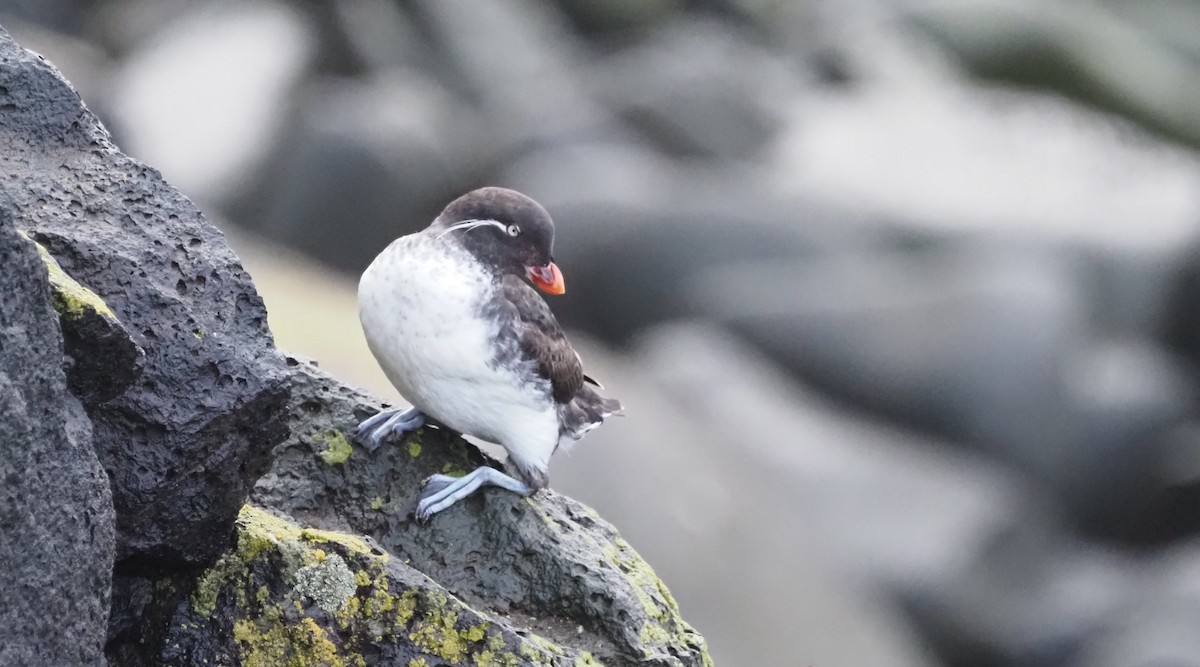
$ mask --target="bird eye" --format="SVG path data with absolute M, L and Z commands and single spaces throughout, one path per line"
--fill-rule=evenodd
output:
M 507 234 L 511 237 L 517 237 L 521 232 L 520 228 L 514 224 L 509 224 L 506 229 Z

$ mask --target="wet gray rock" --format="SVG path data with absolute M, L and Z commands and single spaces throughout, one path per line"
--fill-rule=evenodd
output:
M 0 460 L 0 590 L 4 591 L 4 604 L 0 606 L 0 665 L 49 664 L 103 666 L 114 548 L 114 513 L 107 478 L 93 450 L 91 426 L 81 403 L 68 394 L 58 316 L 51 306 L 48 273 L 33 242 L 17 233 L 11 209 L 0 206 L 0 374 L 0 421 L 4 435 Z

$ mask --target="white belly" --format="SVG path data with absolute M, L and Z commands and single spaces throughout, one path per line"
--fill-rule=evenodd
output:
M 479 316 L 478 308 L 494 287 L 490 277 L 464 253 L 454 258 L 427 236 L 414 235 L 397 240 L 368 266 L 359 283 L 359 316 L 369 348 L 396 389 L 418 409 L 455 430 L 503 445 L 514 458 L 546 465 L 558 439 L 557 415 L 552 400 L 524 389 L 516 372 L 491 362 L 497 327 Z

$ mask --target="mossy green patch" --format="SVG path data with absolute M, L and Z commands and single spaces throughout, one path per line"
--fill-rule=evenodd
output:
M 376 496 L 369 505 L 370 509 L 375 510 L 379 510 L 384 504 L 384 500 L 381 496 Z
M 343 463 L 350 457 L 353 447 L 342 433 L 332 430 L 327 430 L 322 436 L 326 447 L 318 454 L 324 462 L 329 465 L 334 465 Z
M 417 440 L 413 440 L 408 443 L 407 449 L 410 457 L 415 458 L 419 457 L 422 451 L 422 445 Z
M 77 319 L 89 311 L 93 311 L 111 320 L 116 321 L 116 317 L 104 301 L 100 297 L 67 274 L 44 246 L 35 242 L 40 255 L 48 270 L 52 304 L 60 316 Z

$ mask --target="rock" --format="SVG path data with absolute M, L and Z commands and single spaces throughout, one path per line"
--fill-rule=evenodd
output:
M 752 158 L 768 146 L 784 115 L 785 104 L 796 94 L 798 79 L 791 73 L 783 59 L 757 43 L 748 34 L 716 20 L 682 19 L 669 22 L 633 47 L 624 49 L 599 61 L 590 80 L 595 82 L 598 99 L 639 130 L 642 140 L 673 156 L 744 160 Z
M 974 87 L 950 76 L 931 76 L 899 85 L 884 75 L 852 87 L 812 92 L 796 103 L 772 158 L 772 184 L 779 192 L 807 194 L 820 201 L 861 211 L 916 230 L 954 235 L 978 234 L 1050 245 L 1065 244 L 1142 259 L 1141 264 L 1169 259 L 1200 232 L 1200 192 L 1193 186 L 1200 177 L 1200 158 L 1114 119 L 1055 97 L 1005 89 Z
M 590 54 L 574 39 L 568 23 L 552 3 L 544 1 L 499 0 L 482 5 L 466 0 L 422 0 L 413 4 L 431 41 L 431 49 L 440 56 L 432 62 L 434 76 L 453 89 L 463 91 L 468 102 L 484 116 L 488 133 L 497 146 L 495 153 L 502 161 L 512 160 L 530 148 L 587 133 L 609 129 L 613 119 L 591 96 L 576 74 Z
M 544 637 L 557 647 L 553 665 L 583 659 L 586 652 L 605 665 L 703 665 L 708 659 L 703 639 L 681 619 L 677 604 L 650 567 L 595 511 L 550 491 L 526 500 L 509 493 L 485 491 L 423 526 L 411 517 L 422 478 L 436 472 L 460 474 L 480 465 L 496 465 L 466 441 L 435 429 L 424 429 L 374 453 L 349 444 L 344 434 L 379 407 L 369 397 L 339 384 L 309 364 L 292 359 L 293 436 L 278 449 L 276 464 L 255 488 L 254 501 L 286 512 L 303 524 L 368 536 L 386 552 L 404 557 L 405 563 L 433 580 L 503 633 L 517 632 Z
M 37 248 L 49 272 L 52 304 L 59 315 L 64 341 L 64 351 L 71 361 L 68 373 L 68 383 L 74 393 L 90 407 L 117 397 L 140 377 L 144 364 L 145 352 L 133 340 L 131 334 L 99 297 L 67 275 L 44 247 L 39 244 Z
M 823 545 L 834 571 L 850 578 L 852 585 L 887 592 L 890 604 L 907 611 L 925 641 L 948 664 L 1063 664 L 1043 657 L 1061 657 L 1104 628 L 1125 603 L 1136 580 L 1125 561 L 1097 546 L 1071 538 L 1060 507 L 1041 485 L 977 456 L 953 452 L 950 444 L 862 418 L 788 378 L 746 344 L 712 326 L 683 323 L 654 328 L 641 339 L 634 362 L 654 381 L 661 397 L 685 415 L 685 423 L 707 436 L 720 472 L 706 483 L 725 506 L 712 520 L 730 515 L 749 534 L 757 537 L 756 548 L 740 554 L 738 572 L 760 572 L 781 591 L 793 576 L 794 559 L 773 560 L 776 554 L 814 553 L 813 544 Z M 819 600 L 794 602 L 795 616 L 817 613 L 797 609 L 803 604 L 821 605 Z
M 0 207 L 0 346 L 0 420 L 4 436 L 0 461 L 0 586 L 6 600 L 0 607 L 0 665 L 53 664 L 103 666 L 114 549 L 114 512 L 107 478 L 93 450 L 91 427 L 82 405 L 68 393 L 62 366 L 62 337 L 51 305 L 49 279 L 34 243 L 16 233 L 11 211 Z
M 313 31 L 302 15 L 286 3 L 267 0 L 248 2 L 220 2 L 184 7 L 151 40 L 143 41 L 125 61 L 116 78 L 112 107 L 118 127 L 127 133 L 121 140 L 131 154 L 158 166 L 166 176 L 203 203 L 222 204 L 247 183 L 246 174 L 261 166 L 261 159 L 277 137 L 278 119 L 286 116 L 292 92 L 306 72 L 316 50 Z
M 117 517 L 117 563 L 160 563 L 174 568 L 211 562 L 222 547 L 211 538 L 228 532 L 253 482 L 269 462 L 270 448 L 287 434 L 279 418 L 286 401 L 281 359 L 273 349 L 260 299 L 221 236 L 186 198 L 165 183 L 159 174 L 115 150 L 102 127 L 53 68 L 16 45 L 5 33 L 0 40 L 0 92 L 4 118 L 0 126 L 0 173 L 7 175 L 3 208 L 51 254 L 70 279 L 96 296 L 91 307 L 104 322 L 84 313 L 77 328 L 65 327 L 77 360 L 71 376 L 86 399 L 94 431 L 93 445 L 110 478 Z M 137 377 L 137 351 L 130 343 L 144 351 L 142 370 Z M 71 343 L 75 335 L 98 338 Z
M 364 81 L 320 77 L 305 86 L 299 96 L 295 120 L 283 133 L 286 138 L 270 158 L 255 194 L 238 202 L 231 214 L 250 228 L 356 274 L 395 237 L 427 226 L 449 200 L 470 189 L 488 160 L 488 142 L 479 139 L 481 122 L 464 103 L 427 76 L 409 70 L 389 70 Z M 345 233 L 352 223 L 355 234 Z
M 1047 88 L 1082 100 L 1090 105 L 1116 111 L 1160 133 L 1193 145 L 1200 145 L 1200 91 L 1192 83 L 1200 73 L 1196 63 L 1200 52 L 1191 36 L 1200 24 L 1200 10 L 1190 3 L 1167 2 L 1119 3 L 1066 2 L 1050 4 L 1025 0 L 980 0 L 962 3 L 917 3 L 898 12 L 904 21 L 956 55 L 976 76 Z
M 1196 623 L 1200 615 L 1200 591 L 1195 583 L 1200 580 L 1200 547 L 1193 539 L 1153 556 L 1142 568 L 1141 585 L 1117 614 L 1068 662 L 1057 663 L 1079 666 L 1111 667 L 1133 665 L 1200 665 L 1200 626 Z
M 968 443 L 1013 464 L 1052 487 L 1080 525 L 1107 537 L 1146 538 L 1141 530 L 1169 485 L 1157 472 L 1169 456 L 1167 438 L 1187 418 L 1193 383 L 1159 345 L 1140 338 L 1114 339 L 1097 330 L 1090 319 L 1084 275 L 1070 253 L 959 242 L 903 252 L 855 253 L 818 260 L 737 263 L 714 268 L 693 284 L 692 300 L 817 386 L 892 419 Z M 762 285 L 793 285 L 786 295 L 763 292 Z
M 624 31 L 658 24 L 675 16 L 683 7 L 684 3 L 679 0 L 620 0 L 599 4 L 582 0 L 557 0 L 555 3 L 581 32 L 590 34 Z
M 1052 455 L 1041 444 L 1061 433 L 1062 367 L 1076 342 L 1090 334 L 1083 319 L 1084 301 L 1079 281 L 1068 263 L 1053 255 L 955 247 L 938 247 L 912 252 L 860 252 L 804 261 L 744 262 L 715 267 L 693 283 L 692 302 L 705 304 L 715 316 L 820 387 L 895 419 L 968 441 L 979 441 L 1023 460 Z M 795 285 L 786 297 L 764 300 L 762 285 Z
M 361 538 L 342 533 L 306 528 L 249 504 L 242 510 L 237 526 L 236 544 L 200 576 L 183 605 L 150 608 L 149 614 L 163 617 L 160 662 L 181 665 L 229 664 L 239 659 L 245 665 L 317 664 L 332 665 L 378 664 L 387 665 L 438 664 L 455 665 L 598 664 L 588 651 L 567 652 L 544 637 L 472 608 L 413 567 Z M 162 590 L 176 585 L 169 578 L 157 584 Z

